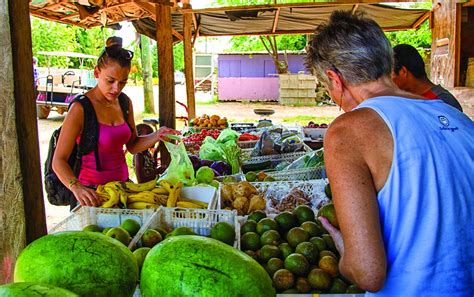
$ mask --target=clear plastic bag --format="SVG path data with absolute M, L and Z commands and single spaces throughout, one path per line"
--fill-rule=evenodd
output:
M 190 186 L 194 184 L 195 180 L 195 174 L 194 169 L 183 142 L 181 140 L 176 144 L 169 142 L 164 142 L 165 145 L 171 156 L 171 161 L 168 167 L 159 180 L 165 179 L 169 181 L 174 184 L 181 182 L 185 185 Z
M 200 148 L 199 153 L 199 158 L 203 160 L 221 161 L 225 161 L 224 152 L 219 144 L 211 137 L 207 136 L 204 140 L 203 143 Z
M 324 166 L 324 152 L 323 148 L 320 149 L 315 151 L 311 151 L 299 158 L 294 161 L 289 165 L 284 169 L 286 170 L 293 169 L 312 168 L 317 167 Z

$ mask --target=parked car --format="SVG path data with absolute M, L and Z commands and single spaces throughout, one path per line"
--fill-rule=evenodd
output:
M 185 77 L 184 73 L 183 73 L 179 71 L 175 71 L 174 74 L 174 76 L 175 84 L 179 84 L 183 85 L 185 82 Z

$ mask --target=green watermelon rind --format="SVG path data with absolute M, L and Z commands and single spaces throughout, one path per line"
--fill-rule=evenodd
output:
M 138 267 L 132 252 L 119 242 L 100 233 L 76 231 L 67 231 L 44 236 L 33 242 L 24 249 L 18 258 L 15 267 L 14 278 L 15 282 L 31 282 L 48 284 L 67 289 L 79 295 L 95 297 L 110 296 L 118 297 L 132 296 L 135 289 L 138 276 Z
M 0 297 L 79 297 L 79 295 L 65 289 L 50 285 L 46 284 L 40 284 L 28 282 L 21 282 L 19 283 L 12 283 L 0 286 Z
M 148 254 L 142 268 L 140 284 L 140 290 L 143 297 L 192 296 L 196 297 L 213 296 L 247 296 L 258 297 L 275 296 L 275 291 L 272 285 L 272 281 L 263 267 L 246 254 L 212 238 L 188 235 L 188 236 L 170 237 L 153 248 Z

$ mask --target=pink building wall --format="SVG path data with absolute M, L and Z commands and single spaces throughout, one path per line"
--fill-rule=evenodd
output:
M 236 100 L 239 101 L 279 101 L 279 77 L 219 77 L 218 88 L 219 100 L 224 101 Z

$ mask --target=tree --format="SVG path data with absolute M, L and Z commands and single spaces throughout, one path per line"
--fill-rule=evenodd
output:
M 104 47 L 105 41 L 111 34 L 110 29 L 106 29 L 98 27 L 88 29 L 44 20 L 33 17 L 31 19 L 32 47 L 33 55 L 36 56 L 39 51 L 63 51 L 84 53 L 99 56 Z M 63 57 L 50 57 L 50 66 L 67 68 L 66 67 L 78 68 L 80 64 L 78 59 L 71 58 L 67 59 Z M 86 58 L 83 66 L 91 68 L 95 65 L 95 61 Z M 48 57 L 38 55 L 39 65 L 46 65 Z
M 277 44 L 275 36 L 260 36 L 260 39 L 265 48 L 273 60 L 275 65 L 275 69 L 277 69 L 278 74 L 284 74 L 288 72 L 288 61 L 286 53 L 286 50 L 284 55 L 284 59 L 282 62 L 279 58 L 279 55 L 277 47 Z

